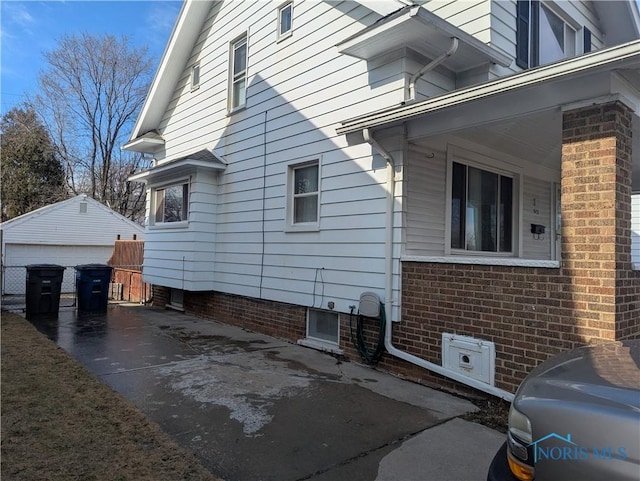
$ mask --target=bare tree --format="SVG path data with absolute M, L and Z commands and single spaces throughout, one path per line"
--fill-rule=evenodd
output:
M 111 35 L 97 36 L 86 34 L 65 36 L 59 40 L 57 48 L 45 54 L 46 67 L 39 77 L 41 93 L 36 100 L 41 114 L 45 120 L 58 152 L 66 168 L 69 187 L 75 193 L 85 193 L 131 219 L 139 219 L 144 209 L 144 189 L 126 182 L 128 176 L 148 166 L 149 162 L 141 154 L 120 151 L 120 146 L 124 144 L 142 105 L 151 79 L 152 65 L 146 47 L 134 48 L 124 36 L 119 39 Z

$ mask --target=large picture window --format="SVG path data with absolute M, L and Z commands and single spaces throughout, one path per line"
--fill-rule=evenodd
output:
M 155 224 L 178 222 L 188 220 L 188 200 L 189 192 L 188 183 L 180 183 L 155 189 Z
M 514 181 L 513 177 L 456 162 L 452 162 L 451 209 L 450 229 L 451 237 L 451 249 L 465 251 L 507 253 L 513 252 L 514 203 Z
M 229 108 L 232 110 L 246 105 L 247 59 L 247 36 L 245 35 L 231 44 L 230 61 L 230 91 Z

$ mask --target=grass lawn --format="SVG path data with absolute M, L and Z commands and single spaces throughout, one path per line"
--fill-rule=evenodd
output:
M 1 461 L 0 475 L 3 481 L 24 480 L 133 480 L 138 481 L 219 480 L 200 465 L 192 454 L 185 451 L 167 437 L 158 426 L 152 423 L 131 403 L 102 383 L 69 355 L 41 334 L 29 323 L 18 315 L 3 312 L 1 320 Z

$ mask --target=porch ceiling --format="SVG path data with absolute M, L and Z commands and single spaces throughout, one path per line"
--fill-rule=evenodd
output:
M 524 160 L 533 165 L 559 172 L 560 167 L 562 144 L 562 111 L 558 108 L 521 117 L 475 126 L 438 136 L 412 139 L 409 145 L 420 151 L 425 152 L 432 150 L 445 151 L 448 142 L 452 142 L 467 146 L 472 145 L 481 146 L 483 150 L 499 152 L 518 159 Z M 640 133 L 640 117 L 634 113 L 633 138 L 633 171 L 632 188 L 634 192 L 640 192 Z

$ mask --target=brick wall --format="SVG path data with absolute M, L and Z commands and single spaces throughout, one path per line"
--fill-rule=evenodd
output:
M 593 325 L 606 328 L 610 340 L 637 336 L 640 313 L 640 290 L 639 273 L 631 270 L 631 190 L 632 168 L 632 111 L 619 101 L 565 112 L 563 120 L 562 177 L 562 214 L 563 220 L 562 245 L 565 274 L 569 276 L 576 302 L 583 306 L 578 314 L 585 319 L 589 310 Z
M 398 348 L 437 364 L 441 364 L 441 336 L 444 331 L 493 341 L 496 346 L 496 385 L 513 393 L 523 377 L 540 362 L 561 351 L 595 341 L 640 337 L 640 272 L 631 270 L 630 243 L 631 190 L 631 151 L 630 112 L 623 104 L 615 103 L 564 112 L 562 163 L 562 264 L 560 268 L 538 268 L 410 262 L 402 263 L 402 322 L 393 325 L 393 341 Z M 186 313 L 214 319 L 295 342 L 306 335 L 306 307 L 213 292 L 193 293 L 185 292 L 184 303 Z M 467 392 L 472 390 L 385 353 L 379 366 L 383 369 L 419 382 Z M 360 359 L 352 344 L 348 314 L 341 314 L 341 346 L 349 358 Z M 367 319 L 365 329 L 370 346 L 376 344 L 377 320 Z M 165 305 L 169 298 L 169 289 L 154 287 L 154 305 Z
M 524 376 L 541 361 L 558 352 L 591 342 L 640 337 L 640 272 L 631 270 L 631 111 L 620 102 L 564 112 L 562 162 L 562 266 L 557 269 L 404 262 L 402 268 L 402 322 L 394 326 L 394 343 L 400 348 L 434 363 L 441 364 L 441 333 L 450 332 L 493 341 L 496 345 L 496 385 L 512 393 Z M 417 373 L 413 367 L 385 359 L 391 368 L 441 384 L 452 384 L 438 376 Z
M 218 292 L 185 292 L 184 305 L 186 313 L 201 317 L 214 319 L 250 330 L 262 333 L 294 342 L 305 337 L 306 331 L 306 307 L 272 301 L 250 298 Z
M 151 288 L 152 297 L 151 299 L 152 305 L 161 307 L 165 307 L 169 303 L 170 299 L 170 289 L 165 287 L 156 285 L 152 285 Z

